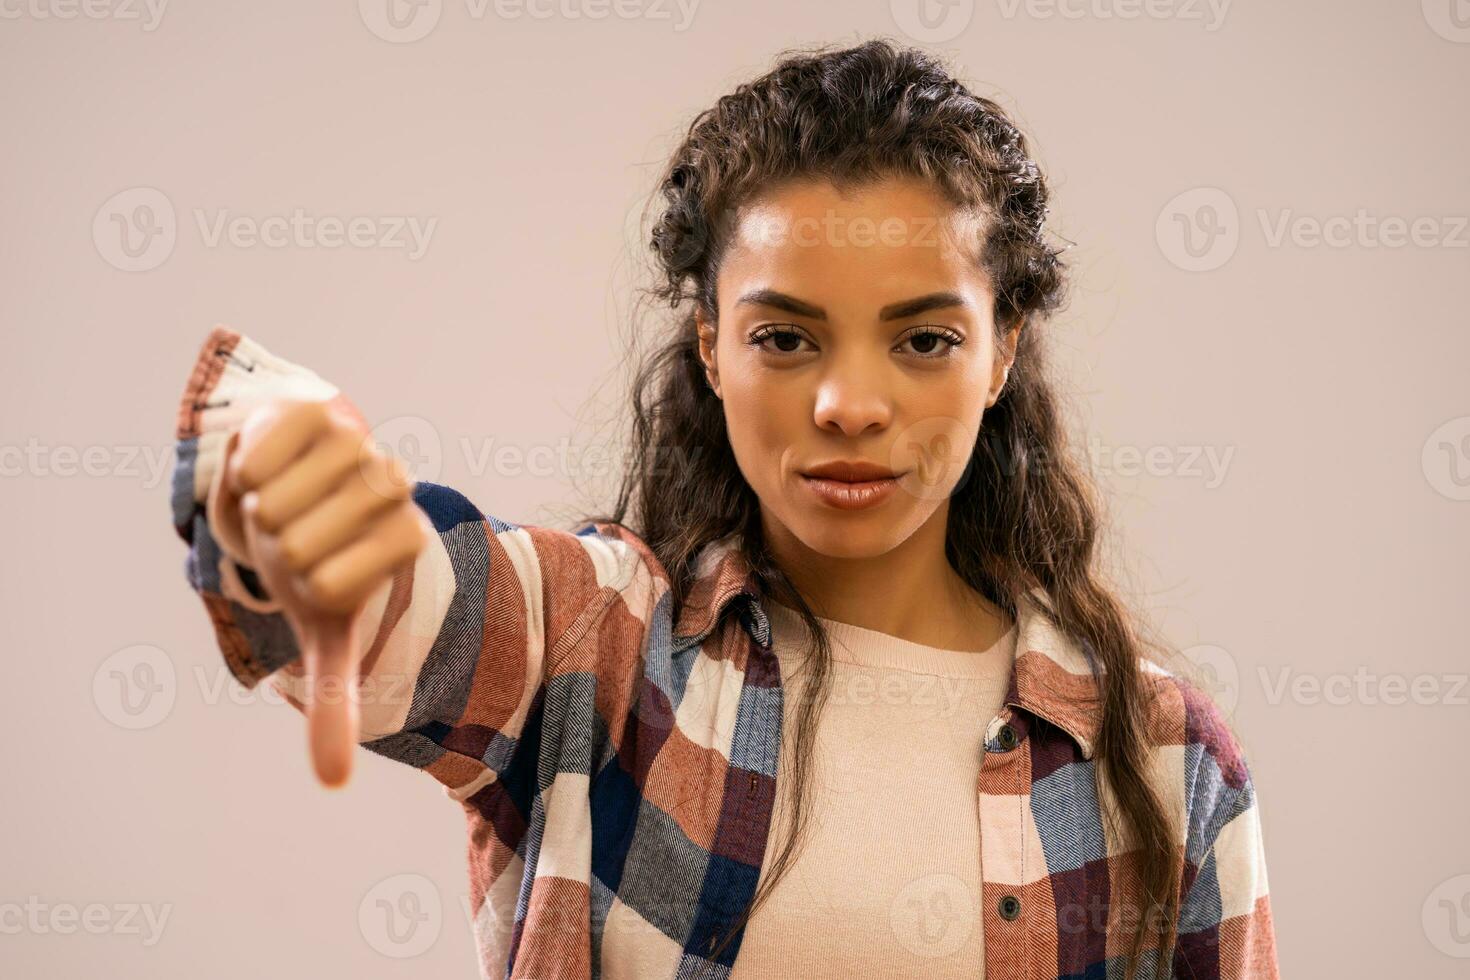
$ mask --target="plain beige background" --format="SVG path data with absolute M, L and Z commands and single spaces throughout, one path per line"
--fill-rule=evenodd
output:
M 1053 321 L 1054 347 L 1109 500 L 1121 575 L 1162 632 L 1210 676 L 1248 751 L 1259 789 L 1283 975 L 1458 978 L 1470 967 L 1470 877 L 1466 607 L 1470 545 L 1470 337 L 1467 332 L 1470 11 L 1463 0 L 1387 3 L 992 0 L 919 10 L 903 0 L 826 4 L 572 0 L 486 7 L 475 0 L 330 4 L 0 0 L 0 314 L 5 346 L 0 410 L 6 647 L 0 697 L 4 839 L 0 849 L 0 976 L 471 977 L 477 969 L 464 904 L 463 816 L 428 777 L 365 753 L 349 790 L 332 796 L 313 785 L 296 713 L 230 686 L 170 524 L 167 479 L 175 407 L 195 352 L 212 324 L 224 321 L 339 384 L 432 476 L 510 520 L 553 523 L 595 501 L 607 440 L 588 420 L 619 408 L 616 355 L 644 264 L 639 218 L 663 159 L 694 114 L 792 45 L 883 36 L 928 47 L 1017 114 L 1054 186 L 1054 229 L 1075 242 L 1073 303 Z M 356 245 L 334 240 L 358 217 Z

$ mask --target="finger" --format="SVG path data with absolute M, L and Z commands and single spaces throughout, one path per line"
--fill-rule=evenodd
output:
M 228 478 L 211 479 L 205 511 L 211 515 L 211 523 L 221 548 L 226 554 L 251 566 L 255 563 L 247 557 L 252 555 L 244 527 L 240 499 L 233 491 Z M 229 435 L 223 452 L 222 465 L 228 473 L 230 461 L 237 453 L 239 433 L 235 431 Z
M 329 419 L 328 410 L 323 403 L 278 401 L 252 412 L 241 429 L 241 450 L 227 476 L 232 482 L 236 493 L 242 495 L 261 486 L 274 477 L 311 444 L 327 426 Z
M 391 453 L 373 452 L 362 455 L 361 474 L 366 483 L 382 495 L 390 499 L 405 499 L 411 496 L 415 482 L 402 460 Z
M 405 483 L 394 484 L 392 476 L 366 475 L 366 479 L 350 479 L 337 491 L 313 506 L 289 525 L 280 535 L 282 553 L 294 571 L 305 572 L 332 552 L 348 545 L 353 539 L 361 536 L 374 517 L 390 508 L 408 505 L 411 488 Z M 377 474 L 386 474 L 401 469 L 401 463 L 374 453 L 364 464 L 364 469 Z
M 307 590 L 315 604 L 325 609 L 345 613 L 358 607 L 379 584 L 399 566 L 419 553 L 427 541 L 425 521 L 416 506 L 406 506 L 394 510 L 379 518 L 366 534 L 349 546 L 334 553 L 316 565 L 307 576 Z
M 287 613 L 310 614 L 310 600 L 303 577 L 296 573 L 281 553 L 281 539 L 261 529 L 253 509 L 260 496 L 253 491 L 240 500 L 241 524 L 244 528 L 246 550 L 254 562 L 254 570 L 271 596 L 279 600 Z
M 350 775 L 360 722 L 357 698 L 357 637 L 356 616 L 326 618 L 317 623 L 311 632 L 312 637 L 303 652 L 308 686 L 308 742 L 314 770 L 321 783 L 332 788 L 343 786 Z
M 299 516 L 331 494 L 356 467 L 363 435 L 345 430 L 339 430 L 317 440 L 281 472 L 255 491 L 258 496 L 255 513 L 263 529 L 274 531 L 287 526 Z

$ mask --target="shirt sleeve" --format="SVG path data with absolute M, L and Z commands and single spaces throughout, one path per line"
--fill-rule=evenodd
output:
M 455 799 L 465 799 L 489 782 L 519 780 L 534 774 L 545 679 L 625 591 L 648 588 L 645 548 L 621 529 L 590 524 L 575 532 L 517 524 L 483 513 L 462 494 L 446 485 L 416 483 L 412 499 L 430 519 L 437 533 L 422 553 L 372 596 L 361 613 L 359 636 L 367 646 L 360 665 L 361 742 L 368 750 L 430 772 Z M 206 506 L 229 438 L 257 404 L 279 398 L 331 400 L 359 421 L 362 417 L 335 387 L 308 369 L 280 358 L 242 334 L 221 326 L 213 329 L 196 358 L 179 410 L 171 491 L 174 527 L 188 547 L 184 573 L 209 615 L 219 652 L 232 675 L 248 689 L 265 680 L 300 710 L 307 692 L 294 631 Z
M 1201 712 L 1194 721 L 1206 731 L 1200 761 L 1193 774 L 1192 830 L 1186 853 L 1184 897 L 1181 904 L 1172 975 L 1180 980 L 1275 980 L 1279 977 L 1258 798 L 1247 762 L 1214 705 L 1201 695 L 1195 698 L 1193 708 Z

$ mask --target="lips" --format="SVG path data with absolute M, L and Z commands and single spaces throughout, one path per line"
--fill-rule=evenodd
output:
M 842 510 L 860 510 L 876 506 L 891 498 L 898 488 L 897 475 L 890 469 L 868 461 L 833 461 L 817 465 L 803 472 L 802 484 L 821 504 Z
M 820 464 L 803 471 L 803 475 L 814 478 L 850 483 L 863 483 L 894 478 L 896 474 L 891 469 L 871 462 L 858 460 L 840 460 Z

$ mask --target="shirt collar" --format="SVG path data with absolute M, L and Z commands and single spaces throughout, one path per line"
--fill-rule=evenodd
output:
M 1077 744 L 1084 759 L 1093 757 L 1101 719 L 1100 685 L 1093 669 L 1094 659 L 1084 647 L 1056 626 L 1049 611 L 1053 608 L 1049 594 L 1039 585 L 1023 595 L 1018 605 L 1016 657 L 1005 701 L 1064 730 Z M 721 621 L 728 606 L 738 603 L 739 623 L 758 645 L 769 646 L 770 628 L 753 573 L 740 548 L 738 531 L 706 544 L 695 558 L 695 579 L 679 613 L 673 635 L 688 645 L 701 643 Z
M 751 569 L 740 548 L 741 534 L 737 531 L 724 537 L 707 543 L 695 557 L 694 580 L 681 608 L 675 625 L 674 636 L 691 644 L 700 642 L 711 633 L 722 617 L 727 606 L 740 599 L 750 614 L 741 616 L 741 623 L 756 642 L 763 646 L 770 645 L 769 626 L 759 602 L 760 590 Z

